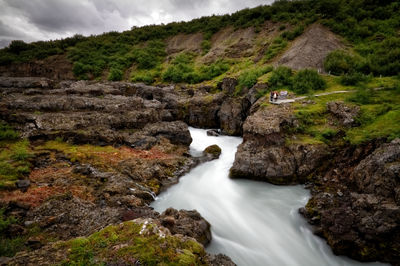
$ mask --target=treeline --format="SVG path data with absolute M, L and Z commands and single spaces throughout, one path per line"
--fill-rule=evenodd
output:
M 165 38 L 181 33 L 190 33 L 201 32 L 205 35 L 202 45 L 205 53 L 209 49 L 211 36 L 223 28 L 232 25 L 236 28 L 254 27 L 257 32 L 266 21 L 282 22 L 294 25 L 306 25 L 318 21 L 346 39 L 353 45 L 356 56 L 350 55 L 351 59 L 356 61 L 348 72 L 355 71 L 366 74 L 383 75 L 395 75 L 400 72 L 400 1 L 354 0 L 350 1 L 340 0 L 307 0 L 289 1 L 275 1 L 272 5 L 241 10 L 230 15 L 204 17 L 187 22 L 175 22 L 164 25 L 152 25 L 141 27 L 134 27 L 130 30 L 121 33 L 111 32 L 96 36 L 84 37 L 79 35 L 61 40 L 42 42 L 27 44 L 22 41 L 14 41 L 6 48 L 0 50 L 0 64 L 4 65 L 16 62 L 25 62 L 36 59 L 42 59 L 52 55 L 67 53 L 69 59 L 74 63 L 74 74 L 80 78 L 93 78 L 100 77 L 106 69 L 109 73 L 109 79 L 116 80 L 123 78 L 124 71 L 134 64 L 140 69 L 155 69 L 164 60 L 165 54 L 163 44 Z M 286 33 L 283 40 L 276 41 L 274 50 L 267 51 L 266 57 L 271 58 L 275 56 L 277 51 L 284 48 L 286 40 L 290 41 L 303 31 L 301 27 L 295 31 Z M 344 71 L 336 71 L 334 66 L 329 70 L 339 73 Z

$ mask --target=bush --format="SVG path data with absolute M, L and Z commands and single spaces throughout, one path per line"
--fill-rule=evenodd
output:
M 278 38 L 275 38 L 268 48 L 265 55 L 265 60 L 268 61 L 272 59 L 284 49 L 287 45 L 287 41 L 280 37 L 276 37 Z
M 259 68 L 242 72 L 239 77 L 238 80 L 238 86 L 240 90 L 240 91 L 244 88 L 250 88 L 254 86 L 257 82 L 257 79 L 261 76 L 271 71 L 272 71 L 273 68 L 270 66 L 266 66 L 268 67 Z
M 294 39 L 302 34 L 304 30 L 304 26 L 300 25 L 296 27 L 291 31 L 286 31 L 281 34 L 281 37 L 290 41 Z
M 340 79 L 340 83 L 343 85 L 350 86 L 354 86 L 359 84 L 368 80 L 368 76 L 358 72 L 352 72 L 342 76 Z
M 224 73 L 229 70 L 229 64 L 227 63 L 223 60 L 217 60 L 217 61 L 207 66 L 207 65 L 200 67 L 199 71 L 200 71 L 201 80 L 210 80 Z
M 162 79 L 165 81 L 171 81 L 175 83 L 184 82 L 190 83 L 194 84 L 206 80 L 210 80 L 224 73 L 229 69 L 229 65 L 223 60 L 218 60 L 210 65 L 203 66 L 198 69 L 194 69 L 193 54 L 182 53 L 175 58 L 167 69 L 162 75 Z
M 294 76 L 293 80 L 293 84 L 292 88 L 295 93 L 301 94 L 305 94 L 312 91 L 324 89 L 326 87 L 326 83 L 322 77 L 314 70 L 305 69 L 300 71 Z
M 345 52 L 341 50 L 337 50 L 332 52 L 325 58 L 324 65 L 325 71 L 329 72 L 334 75 L 341 75 L 349 72 L 354 70 L 354 64 L 353 59 L 350 55 Z
M 29 49 L 30 48 L 29 44 L 28 44 L 21 40 L 15 40 L 11 42 L 8 48 L 8 50 L 12 53 L 16 54 L 20 54 L 20 53 Z
M 271 87 L 279 88 L 286 87 L 291 88 L 292 84 L 292 78 L 293 74 L 291 69 L 287 67 L 281 66 L 280 66 L 273 71 L 271 77 L 270 77 L 268 82 Z
M 208 40 L 203 40 L 201 44 L 202 52 L 204 54 L 202 55 L 207 54 L 211 47 L 211 42 Z
M 121 70 L 117 68 L 111 68 L 110 72 L 108 76 L 108 80 L 113 81 L 118 81 L 122 80 L 123 76 L 123 74 L 122 70 Z
M 132 77 L 131 80 L 133 82 L 142 82 L 149 85 L 150 84 L 152 84 L 155 80 L 156 77 L 159 76 L 159 72 L 146 71 L 144 72 L 135 73 Z
M 85 74 L 89 71 L 90 67 L 80 62 L 75 62 L 73 66 L 73 72 L 76 78 L 77 77 L 79 79 L 88 79 L 87 74 Z

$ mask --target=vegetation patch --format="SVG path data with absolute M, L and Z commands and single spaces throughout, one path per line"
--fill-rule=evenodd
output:
M 265 67 L 260 67 L 250 70 L 245 71 L 240 74 L 238 78 L 238 90 L 236 90 L 235 94 L 237 95 L 241 93 L 241 92 L 244 88 L 248 88 L 248 89 L 254 86 L 257 82 L 259 77 L 260 77 L 265 74 L 270 72 L 274 69 L 273 68 L 272 66 L 263 66 Z
M 318 90 L 322 90 L 326 88 L 326 84 L 325 80 L 314 70 L 306 69 L 305 70 L 301 70 L 294 76 L 292 89 L 295 93 L 300 94 L 305 94 L 314 91 Z
M 195 67 L 194 60 L 195 55 L 190 53 L 182 53 L 177 55 L 162 75 L 162 80 L 177 83 L 185 82 L 188 83 L 193 84 L 201 82 L 205 80 L 210 80 L 224 73 L 229 70 L 229 65 L 223 60 L 218 60 L 208 65 L 203 65 L 197 68 Z
M 90 265 L 108 263 L 114 263 L 119 264 L 128 263 L 132 264 L 139 263 L 145 265 L 205 265 L 202 259 L 205 255 L 205 251 L 201 245 L 193 240 L 189 239 L 180 239 L 174 236 L 164 235 L 162 229 L 151 223 L 138 223 L 132 221 L 108 227 L 86 238 L 79 238 L 65 242 L 60 244 L 60 249 L 67 249 L 67 259 L 61 263 L 68 265 Z
M 29 160 L 33 155 L 29 146 L 29 142 L 26 140 L 20 140 L 16 141 L 0 141 L 0 189 L 15 187 L 14 186 L 15 181 L 22 178 L 26 176 L 30 173 L 31 164 Z

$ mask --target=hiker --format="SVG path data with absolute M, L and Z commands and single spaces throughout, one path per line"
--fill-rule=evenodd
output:
M 275 90 L 273 96 L 274 101 L 277 101 L 278 97 L 278 94 Z

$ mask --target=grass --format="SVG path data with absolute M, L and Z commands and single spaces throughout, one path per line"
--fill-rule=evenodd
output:
M 31 165 L 29 160 L 33 155 L 29 146 L 29 142 L 26 140 L 21 140 L 17 141 L 0 141 L 0 189 L 10 188 L 14 186 L 15 181 L 26 176 L 30 173 L 30 169 Z
M 105 147 L 86 144 L 84 145 L 73 145 L 65 142 L 60 139 L 57 139 L 52 141 L 48 141 L 44 144 L 35 148 L 37 150 L 55 150 L 64 153 L 68 157 L 71 162 L 78 162 L 85 163 L 90 162 L 97 166 L 104 168 L 108 168 L 105 158 L 109 158 L 114 155 L 119 154 L 119 150 L 111 146 L 105 146 Z
M 385 138 L 389 141 L 400 137 L 400 109 L 396 110 L 393 110 L 379 116 L 370 123 L 363 124 L 359 127 L 355 128 L 349 130 L 346 135 L 346 139 L 353 144 L 360 144 L 364 142 L 379 138 Z
M 267 62 L 274 58 L 280 53 L 287 47 L 288 43 L 285 39 L 281 37 L 276 37 L 269 46 L 265 54 L 264 59 Z
M 340 141 L 337 136 L 344 136 L 342 140 L 353 145 L 358 145 L 376 139 L 382 138 L 388 141 L 400 137 L 400 89 L 399 81 L 395 78 L 374 78 L 361 87 L 349 87 L 340 85 L 340 81 L 337 77 L 326 76 L 325 78 L 328 87 L 326 91 L 343 90 L 357 90 L 354 92 L 342 93 L 310 98 L 314 103 L 312 104 L 304 104 L 297 102 L 293 104 L 295 115 L 299 122 L 299 126 L 295 128 L 289 128 L 289 133 L 295 135 L 295 140 L 289 140 L 289 142 L 297 142 L 313 144 L 316 141 L 332 144 L 336 141 Z M 360 114 L 355 118 L 356 124 L 353 128 L 345 127 L 336 122 L 327 111 L 327 103 L 331 101 L 343 101 L 350 105 L 356 105 L 360 106 Z M 384 88 L 378 90 L 373 88 Z
M 202 246 L 198 243 L 190 239 L 182 240 L 174 236 L 164 236 L 157 226 L 151 223 L 146 224 L 129 221 L 115 226 L 109 226 L 102 230 L 86 238 L 79 238 L 60 244 L 60 248 L 68 249 L 67 254 L 68 258 L 61 263 L 64 265 L 95 265 L 106 263 L 134 263 L 139 260 L 141 264 L 148 265 L 203 265 L 201 258 L 205 256 L 205 252 Z

